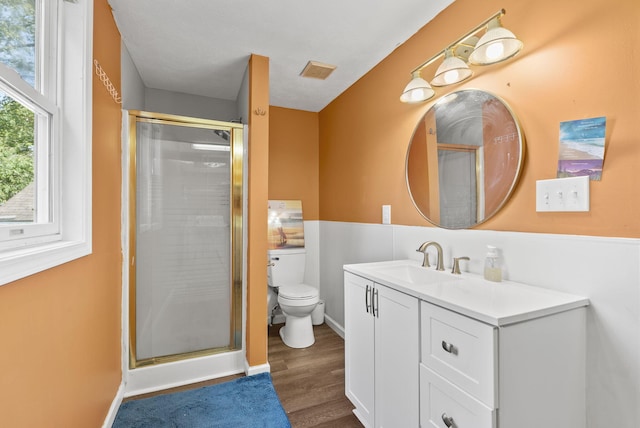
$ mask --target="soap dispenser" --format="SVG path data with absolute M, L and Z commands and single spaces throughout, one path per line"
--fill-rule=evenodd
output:
M 502 282 L 502 265 L 498 251 L 497 247 L 490 245 L 487 246 L 488 251 L 485 259 L 484 274 L 484 279 L 495 282 Z

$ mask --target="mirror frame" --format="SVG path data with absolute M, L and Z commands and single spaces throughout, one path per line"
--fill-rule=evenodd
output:
M 521 175 L 524 164 L 526 145 L 525 138 L 519 120 L 510 106 L 500 97 L 492 93 L 486 91 L 475 89 L 464 89 L 451 92 L 443 96 L 430 106 L 428 110 L 421 116 L 414 129 L 407 150 L 405 164 L 405 179 L 408 192 L 411 200 L 413 204 L 422 217 L 435 226 L 447 229 L 461 229 L 472 228 L 485 222 L 498 213 L 508 201 L 513 193 Z M 418 204 L 411 189 L 409 170 L 410 157 L 412 145 L 416 136 L 418 129 L 429 115 L 433 116 L 433 121 L 435 124 L 435 119 L 436 109 L 441 108 L 445 104 L 452 101 L 450 97 L 457 97 L 462 93 L 479 92 L 500 102 L 512 119 L 516 131 L 519 150 L 519 154 L 513 177 L 506 177 L 511 181 L 506 192 L 500 201 L 496 205 L 494 210 L 489 213 L 483 213 L 483 218 L 478 218 L 477 209 L 476 210 L 476 221 L 460 226 L 450 226 L 444 225 L 437 219 L 432 218 Z M 462 144 L 460 150 L 467 150 L 470 146 Z M 450 144 L 444 144 L 446 149 L 456 145 Z M 476 147 L 482 147 L 484 144 Z

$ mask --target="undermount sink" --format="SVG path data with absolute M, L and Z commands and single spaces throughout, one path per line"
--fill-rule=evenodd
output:
M 377 267 L 373 269 L 377 274 L 392 277 L 397 281 L 418 285 L 460 280 L 461 276 L 457 276 L 445 271 L 437 271 L 433 268 L 429 268 L 411 264 L 400 264 L 398 265 Z

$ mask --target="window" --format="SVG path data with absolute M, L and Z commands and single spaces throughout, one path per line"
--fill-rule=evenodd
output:
M 91 250 L 91 166 L 92 0 L 0 0 L 0 285 L 89 254 Z

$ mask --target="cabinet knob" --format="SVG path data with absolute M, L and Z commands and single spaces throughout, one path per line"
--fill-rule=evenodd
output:
M 457 355 L 458 352 L 456 347 L 454 345 L 443 340 L 441 344 L 442 348 L 447 352 L 454 355 Z
M 443 413 L 442 416 L 441 415 L 443 421 L 448 428 L 456 428 L 456 425 L 453 419 L 454 418 L 448 417 L 446 413 Z

